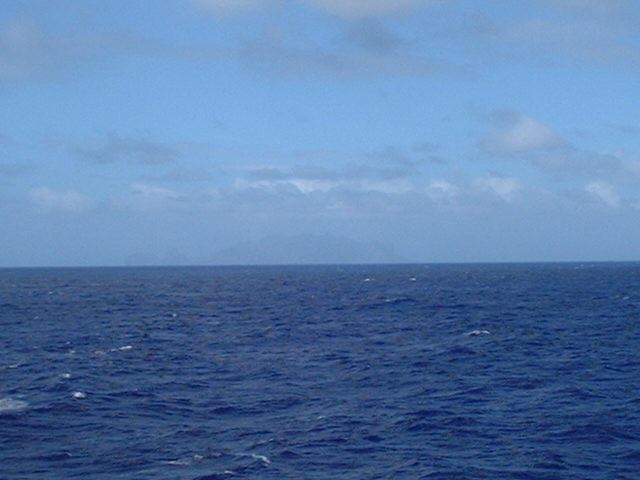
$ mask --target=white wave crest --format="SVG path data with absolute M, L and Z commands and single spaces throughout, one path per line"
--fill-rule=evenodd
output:
M 20 400 L 16 400 L 9 397 L 0 399 L 0 414 L 4 413 L 8 413 L 22 411 L 28 407 L 28 403 Z
M 272 464 L 269 458 L 263 455 L 251 454 L 251 457 L 257 460 L 263 461 L 262 462 L 266 465 Z
M 465 335 L 470 336 L 487 335 L 490 335 L 491 333 L 487 330 L 474 330 L 465 334 Z

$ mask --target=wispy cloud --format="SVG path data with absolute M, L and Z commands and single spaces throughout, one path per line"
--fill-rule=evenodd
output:
M 172 190 L 165 188 L 144 184 L 137 183 L 132 185 L 132 191 L 135 196 L 152 199 L 171 200 L 179 200 L 182 196 Z
M 638 3 L 634 0 L 609 0 L 605 1 L 599 0 L 535 0 L 541 5 L 559 9 L 567 10 L 579 15 L 585 16 L 595 16 L 601 19 L 609 17 L 616 17 L 632 15 L 638 13 Z
M 275 30 L 270 28 L 262 35 L 253 35 L 225 46 L 215 45 L 194 45 L 173 51 L 184 58 L 194 61 L 230 60 L 243 64 L 260 75 L 270 75 L 300 77 L 316 77 L 321 76 L 344 80 L 383 77 L 414 77 L 440 75 L 467 75 L 465 66 L 450 60 L 445 60 L 432 49 L 422 49 L 415 43 L 406 39 L 387 25 L 383 16 L 387 14 L 442 2 L 430 0 L 371 0 L 367 1 L 341 0 L 336 2 L 323 0 L 308 0 L 306 4 L 323 11 L 350 18 L 350 21 L 323 19 L 324 28 L 303 34 L 295 33 L 296 29 L 284 22 Z M 234 2 L 214 0 L 197 0 L 194 4 L 209 11 L 230 13 L 236 6 L 238 11 L 245 11 L 270 5 L 279 5 L 278 1 L 246 1 Z
M 619 31 L 611 30 L 611 26 L 589 19 L 559 22 L 542 19 L 532 19 L 520 24 L 510 26 L 506 34 L 507 39 L 513 42 L 520 43 L 544 50 L 547 55 L 571 57 L 575 59 L 592 63 L 607 64 L 619 64 L 640 66 L 640 48 L 633 43 L 628 41 L 625 35 Z
M 482 192 L 488 192 L 497 196 L 506 202 L 511 202 L 522 188 L 522 184 L 517 179 L 492 175 L 480 177 L 473 180 L 472 185 L 474 188 Z
M 22 175 L 28 172 L 33 169 L 33 165 L 25 163 L 11 162 L 6 163 L 2 162 L 4 163 L 0 163 L 0 177 L 10 177 Z
M 136 138 L 118 135 L 113 133 L 108 135 L 102 143 L 96 146 L 80 146 L 73 148 L 73 152 L 77 158 L 87 163 L 102 164 L 108 164 L 122 161 L 131 163 L 151 165 L 169 163 L 173 162 L 179 157 L 179 152 L 174 148 L 168 145 L 142 138 Z
M 143 178 L 155 181 L 161 181 L 173 183 L 188 183 L 205 182 L 213 179 L 212 175 L 208 170 L 200 168 L 177 168 L 159 175 L 152 175 L 146 176 Z
M 5 145 L 9 145 L 11 142 L 12 144 L 12 139 L 10 136 L 0 133 L 0 146 Z
M 383 1 L 367 2 L 318 2 L 312 6 L 327 11 L 354 17 L 354 22 L 340 22 L 343 34 L 334 34 L 334 40 L 327 42 L 323 35 L 312 34 L 288 39 L 288 33 L 274 35 L 270 32 L 246 38 L 236 38 L 224 45 L 216 43 L 205 44 L 160 42 L 138 32 L 99 30 L 92 32 L 72 31 L 63 35 L 48 30 L 38 23 L 28 20 L 17 20 L 0 26 L 0 80 L 45 80 L 65 78 L 67 74 L 88 63 L 106 58 L 127 55 L 153 56 L 159 58 L 180 58 L 187 61 L 202 62 L 232 61 L 245 65 L 258 74 L 307 77 L 320 75 L 338 79 L 447 75 L 467 75 L 465 67 L 427 52 L 405 48 L 410 43 L 375 17 L 375 12 L 388 13 L 440 2 L 425 0 L 407 0 Z M 192 0 L 196 7 L 222 14 L 250 10 L 279 2 L 264 0 Z
M 0 81 L 14 81 L 35 80 L 40 81 L 60 78 L 82 65 L 115 52 L 125 52 L 128 42 L 116 35 L 104 34 L 92 32 L 80 33 L 68 33 L 64 35 L 53 33 L 45 28 L 40 24 L 27 19 L 18 19 L 0 25 Z
M 490 120 L 491 128 L 488 134 L 479 141 L 479 148 L 486 153 L 494 155 L 509 156 L 551 150 L 561 147 L 565 144 L 564 140 L 550 127 L 524 114 L 510 111 L 496 111 L 491 116 Z
M 19 79 L 34 74 L 45 67 L 45 65 L 60 62 L 62 58 L 54 59 L 62 54 L 58 47 L 47 39 L 45 34 L 36 24 L 25 21 L 15 21 L 4 25 L 0 33 L 0 79 L 5 80 Z
M 217 49 L 211 50 L 212 57 L 217 59 L 221 56 L 238 61 L 260 74 L 301 77 L 322 76 L 340 79 L 352 79 L 374 77 L 395 77 L 445 75 L 465 75 L 465 68 L 448 61 L 405 52 L 373 50 L 352 50 L 341 48 L 332 48 L 321 45 L 292 45 L 279 42 L 254 41 L 244 43 L 242 47 L 221 52 Z M 209 50 L 203 48 L 201 58 L 207 58 Z
M 598 181 L 589 182 L 585 187 L 585 191 L 594 197 L 603 202 L 608 206 L 612 208 L 616 208 L 620 206 L 621 198 L 612 186 L 606 182 Z
M 510 61 L 539 63 L 542 58 L 547 65 L 565 63 L 567 59 L 593 64 L 640 67 L 640 46 L 637 41 L 637 24 L 640 19 L 640 8 L 636 0 L 615 0 L 609 1 L 587 0 L 535 0 L 539 9 L 526 16 L 511 20 L 498 19 L 487 10 L 470 14 L 463 23 L 464 42 L 476 52 L 483 52 L 485 58 L 492 60 L 506 55 Z
M 351 18 L 374 16 L 402 12 L 416 8 L 434 5 L 438 3 L 442 3 L 447 0 L 306 0 L 306 2 L 326 12 L 344 17 Z
M 437 179 L 433 179 L 429 184 L 426 191 L 429 198 L 437 203 L 447 203 L 456 199 L 460 194 L 460 188 L 457 186 L 445 180 Z
M 378 192 L 388 194 L 406 193 L 414 189 L 413 183 L 406 179 L 383 179 L 347 177 L 336 175 L 331 175 L 324 178 L 312 178 L 293 175 L 284 175 L 281 171 L 282 178 L 260 179 L 253 180 L 243 179 L 237 179 L 234 184 L 235 188 L 242 189 L 252 188 L 274 193 L 285 191 L 307 194 L 315 192 L 328 192 L 336 190 L 358 192 Z
M 34 165 L 29 163 L 11 162 L 0 162 L 0 185 L 7 185 L 11 184 L 18 178 L 25 175 L 34 170 Z
M 349 26 L 344 38 L 347 45 L 353 46 L 364 51 L 369 52 L 382 54 L 389 53 L 396 51 L 401 47 L 406 45 L 406 41 L 401 37 L 386 27 L 383 23 L 376 19 L 368 19 L 355 22 Z
M 420 177 L 421 173 L 420 168 L 422 161 L 404 153 L 399 148 L 390 146 L 382 150 L 371 152 L 364 155 L 358 161 L 350 161 L 340 166 L 329 167 L 321 165 L 295 165 L 288 167 L 280 167 L 268 166 L 254 168 L 248 171 L 247 178 L 237 178 L 235 185 L 242 188 L 259 188 L 269 190 L 276 190 L 284 188 L 293 188 L 303 193 L 307 193 L 315 191 L 329 191 L 335 189 L 357 191 L 375 191 L 387 193 L 404 193 L 414 189 L 414 181 Z
M 568 151 L 545 154 L 532 158 L 532 163 L 543 172 L 570 177 L 587 178 L 597 178 L 604 179 L 615 184 L 636 188 L 640 183 L 640 156 L 633 154 L 627 154 L 620 152 L 595 152 L 573 149 Z
M 629 135 L 640 135 L 640 126 L 635 125 L 621 124 L 616 123 L 608 125 L 613 129 L 621 133 Z
M 442 3 L 447 0 L 303 0 L 304 3 L 327 13 L 347 18 L 367 17 L 402 12 L 416 8 Z M 192 0 L 194 5 L 218 15 L 227 14 L 238 11 L 263 7 L 272 4 L 281 3 L 277 0 Z
M 249 10 L 261 7 L 268 4 L 270 0 L 192 0 L 192 3 L 197 7 L 217 15 L 225 15 L 244 10 Z
M 142 183 L 138 182 L 130 185 L 129 195 L 113 200 L 113 204 L 120 208 L 144 213 L 153 212 L 174 212 L 178 211 L 186 213 L 195 209 L 194 201 L 197 196 L 195 193 L 190 194 L 186 194 L 173 189 L 147 183 Z
M 47 187 L 40 187 L 29 190 L 29 199 L 32 205 L 38 210 L 45 213 L 67 212 L 76 213 L 80 213 L 89 209 L 92 204 L 90 198 L 75 191 L 70 190 L 61 192 L 53 190 Z

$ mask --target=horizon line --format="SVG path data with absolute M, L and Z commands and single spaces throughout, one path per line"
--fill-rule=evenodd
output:
M 354 267 L 361 266 L 365 267 L 388 266 L 427 266 L 482 265 L 515 265 L 538 264 L 605 264 L 640 263 L 640 260 L 505 260 L 479 261 L 440 261 L 418 262 L 385 262 L 345 263 L 341 262 L 335 263 L 316 263 L 310 262 L 288 263 L 268 263 L 244 264 L 240 263 L 218 264 L 154 264 L 90 265 L 50 265 L 28 266 L 23 265 L 15 266 L 0 266 L 0 270 L 39 269 L 100 269 L 157 268 L 250 268 L 273 267 Z

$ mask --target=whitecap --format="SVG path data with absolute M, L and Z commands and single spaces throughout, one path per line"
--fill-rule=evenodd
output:
M 487 330 L 474 330 L 465 334 L 465 335 L 470 336 L 487 335 L 490 335 L 491 333 Z
M 133 349 L 133 346 L 129 345 L 125 345 L 117 348 L 113 348 L 109 350 L 109 352 L 124 351 L 130 350 Z
M 87 397 L 87 394 L 83 392 L 77 391 L 75 392 L 73 392 L 72 397 L 78 399 L 83 399 Z
M 28 407 L 28 403 L 20 400 L 16 400 L 9 397 L 5 397 L 0 399 L 0 414 L 4 413 L 8 413 L 17 412 L 25 409 Z
M 191 458 L 187 457 L 175 460 L 169 460 L 160 462 L 167 465 L 182 466 L 187 466 L 191 465 L 194 461 L 197 462 L 201 461 L 204 457 L 198 454 L 194 454 Z
M 257 460 L 263 461 L 262 462 L 266 465 L 270 465 L 271 463 L 270 459 L 267 457 L 263 455 L 251 454 L 251 457 Z
M 64 379 L 67 379 L 71 378 L 71 374 L 69 373 L 64 373 L 59 376 Z
M 183 466 L 187 466 L 191 464 L 191 462 L 187 459 L 181 459 L 177 460 L 173 460 L 161 461 L 161 463 L 168 465 Z

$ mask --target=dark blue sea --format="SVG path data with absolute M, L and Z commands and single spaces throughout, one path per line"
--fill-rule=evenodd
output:
M 0 480 L 103 479 L 231 480 L 236 479 L 532 479 L 640 479 L 640 263 L 564 264 L 132 268 L 0 269 Z

